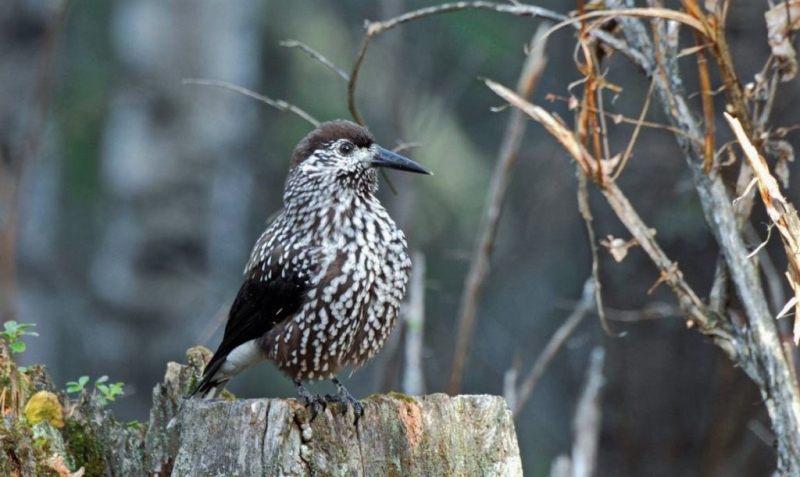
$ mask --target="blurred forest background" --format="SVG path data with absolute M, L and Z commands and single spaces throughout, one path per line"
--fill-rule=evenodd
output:
M 37 323 L 38 338 L 29 339 L 22 364 L 45 363 L 60 385 L 85 374 L 126 382 L 126 395 L 111 406 L 121 419 L 146 419 L 152 386 L 162 378 L 167 360 L 181 361 L 187 348 L 200 343 L 214 349 L 252 244 L 281 204 L 283 182 L 293 147 L 311 128 L 304 120 L 223 89 L 181 84 L 184 77 L 225 80 L 298 105 L 320 120 L 348 117 L 346 83 L 306 54 L 278 45 L 287 38 L 304 42 L 348 70 L 360 45 L 364 19 L 382 19 L 437 2 L 418 0 L 341 1 L 207 0 L 5 0 L 0 3 L 0 194 L 2 318 Z M 647 294 L 659 275 L 642 251 L 634 248 L 621 264 L 601 249 L 603 294 L 613 330 L 628 332 L 624 338 L 607 337 L 593 315 L 580 326 L 548 369 L 516 423 L 526 475 L 546 475 L 555 456 L 570 449 L 572 417 L 592 346 L 603 344 L 607 352 L 598 475 L 767 475 L 776 466 L 768 422 L 757 388 L 699 333 L 688 331 L 670 291 L 664 285 Z M 376 40 L 362 70 L 357 98 L 363 115 L 383 146 L 411 140 L 421 145 L 406 154 L 435 171 L 433 178 L 389 173 L 398 194 L 383 186 L 380 196 L 415 248 L 427 257 L 424 362 L 426 392 L 444 392 L 453 355 L 458 304 L 508 113 L 489 110 L 503 102 L 476 79 L 484 77 L 514 86 L 538 20 L 474 11 L 433 17 L 390 31 Z M 527 368 L 578 301 L 592 265 L 585 229 L 577 208 L 575 168 L 562 148 L 536 124 L 529 124 L 503 212 L 463 384 L 463 392 L 502 394 L 505 373 L 517 359 Z M 719 250 L 706 224 L 683 157 L 669 132 L 644 128 L 620 184 L 692 285 L 707 295 Z M 726 29 L 741 79 L 750 82 L 769 55 L 764 18 L 767 2 L 732 1 Z M 548 66 L 533 101 L 570 119 L 565 103 L 547 101 L 547 94 L 566 96 L 568 84 L 581 77 L 573 63 L 574 31 L 564 28 L 548 39 Z M 608 109 L 637 118 L 648 83 L 622 58 L 612 57 L 609 80 L 625 88 Z M 397 367 L 387 352 L 345 382 L 356 397 L 400 388 Z M 293 384 L 266 364 L 233 381 L 230 389 L 239 397 L 294 396 Z M 797 80 L 780 86 L 772 123 L 786 127 L 797 123 Z M 604 200 L 591 194 L 597 235 L 629 238 Z M 611 138 L 613 150 L 623 150 L 633 127 L 619 124 Z M 566 14 L 577 6 L 571 2 L 543 0 L 537 4 Z M 695 58 L 685 57 L 687 90 L 694 91 Z M 768 245 L 779 271 L 786 268 L 778 239 Z M 764 238 L 767 219 L 758 201 L 753 222 Z M 656 107 L 646 119 L 665 123 Z M 797 205 L 800 193 L 796 186 L 786 194 Z M 780 309 L 786 297 L 773 297 L 772 306 Z

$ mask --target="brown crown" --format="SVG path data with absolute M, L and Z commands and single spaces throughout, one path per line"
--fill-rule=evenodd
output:
M 294 168 L 310 156 L 315 151 L 320 148 L 323 144 L 341 139 L 347 139 L 353 143 L 358 147 L 370 147 L 375 141 L 373 135 L 365 128 L 347 120 L 335 120 L 322 123 L 314 130 L 302 139 L 295 149 L 290 164 L 290 168 Z

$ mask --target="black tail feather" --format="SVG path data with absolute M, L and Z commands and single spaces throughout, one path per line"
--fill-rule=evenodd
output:
M 219 386 L 225 384 L 230 379 L 214 379 L 217 373 L 226 359 L 219 359 L 207 366 L 204 371 L 203 377 L 195 388 L 187 397 L 187 399 L 191 399 L 199 394 L 199 397 L 204 397 L 209 393 L 213 391 Z

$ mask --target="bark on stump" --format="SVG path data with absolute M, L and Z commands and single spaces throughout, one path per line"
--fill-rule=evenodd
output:
M 12 422 L 13 428 L 0 426 L 0 441 L 4 452 L 0 456 L 0 472 L 4 475 L 56 475 L 50 462 L 58 455 L 70 471 L 85 469 L 85 475 L 126 476 L 146 475 L 207 476 L 522 476 L 521 462 L 511 413 L 502 397 L 484 395 L 448 397 L 442 394 L 414 397 L 394 393 L 372 396 L 364 400 L 365 414 L 354 427 L 352 410 L 343 415 L 341 405 L 334 404 L 309 423 L 310 414 L 301 402 L 289 399 L 186 401 L 181 399 L 196 381 L 202 362 L 201 354 L 189 353 L 189 366 L 169 363 L 164 382 L 155 387 L 150 419 L 145 428 L 117 423 L 111 414 L 86 394 L 76 403 L 70 403 L 61 394 L 65 426 L 57 430 L 45 421 L 30 427 L 21 421 Z M 39 390 L 54 390 L 42 370 L 41 376 L 25 378 L 31 383 L 28 396 Z M 42 446 L 42 436 L 47 436 L 47 444 Z

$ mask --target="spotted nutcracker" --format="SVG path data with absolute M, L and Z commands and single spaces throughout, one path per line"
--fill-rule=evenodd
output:
M 404 236 L 376 197 L 378 167 L 429 174 L 429 170 L 413 161 L 378 146 L 369 130 L 349 121 L 339 120 L 323 123 L 303 139 L 294 150 L 285 186 L 283 210 L 257 241 L 245 270 L 246 278 L 230 310 L 222 342 L 205 369 L 203 377 L 191 396 L 217 397 L 229 380 L 253 364 L 268 359 L 293 380 L 299 394 L 306 402 L 314 416 L 330 402 L 339 402 L 354 409 L 356 420 L 363 414 L 363 407 L 344 387 L 335 376 L 345 366 L 361 367 L 380 350 L 395 325 L 411 265 Z M 302 382 L 331 379 L 338 392 L 322 397 L 305 389 Z

